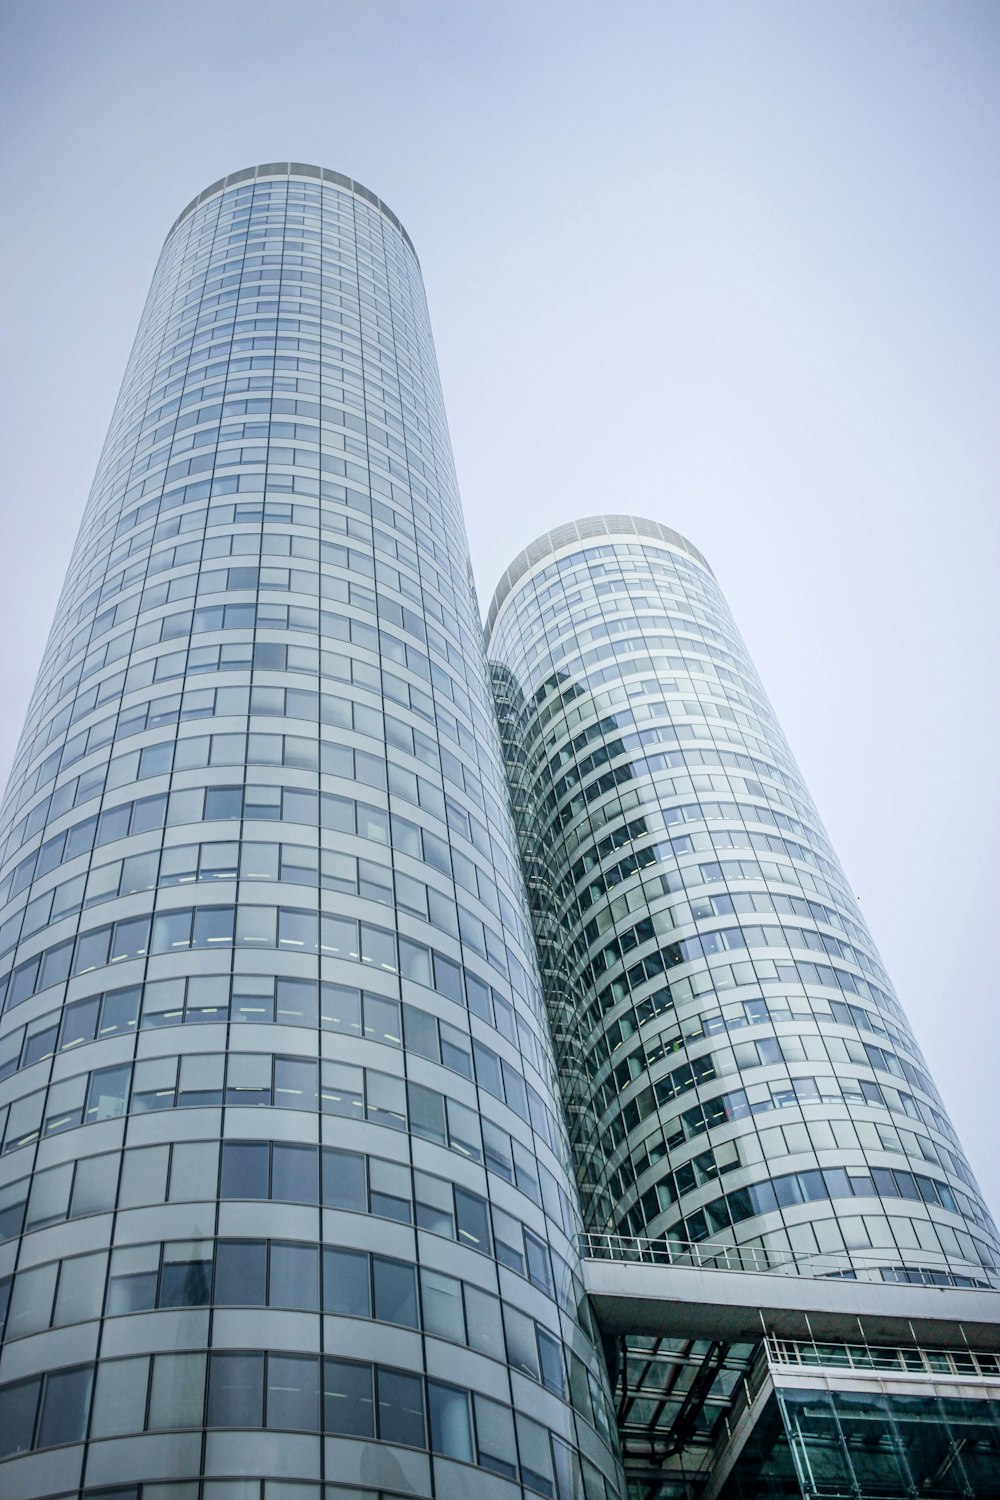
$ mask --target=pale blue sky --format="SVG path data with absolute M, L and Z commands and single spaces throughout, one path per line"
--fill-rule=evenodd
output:
M 546 527 L 595 510 L 636 510 L 683 530 L 707 553 L 728 595 L 988 1195 L 1000 1207 L 996 1098 L 1000 1066 L 997 975 L 997 425 L 1000 222 L 1000 6 L 979 0 L 686 0 L 624 3 L 402 0 L 306 3 L 8 0 L 1 11 L 4 390 L 0 453 L 5 586 L 0 596 L 0 775 L 5 775 L 159 246 L 176 213 L 209 181 L 254 162 L 291 158 L 327 164 L 362 179 L 400 214 L 422 259 L 482 602 L 515 552 Z

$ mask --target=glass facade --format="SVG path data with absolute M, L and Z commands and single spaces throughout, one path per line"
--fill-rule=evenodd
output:
M 996 1500 L 1000 1495 L 1000 1360 L 996 1355 L 959 1351 L 818 1344 L 783 1344 L 776 1340 L 761 1352 L 749 1380 L 762 1386 L 763 1405 L 740 1452 L 719 1482 L 709 1482 L 705 1500 L 909 1500 L 925 1496 L 937 1500 Z
M 712 573 L 695 547 L 662 525 L 625 516 L 607 516 L 569 525 L 538 539 L 509 568 L 489 610 L 489 653 L 591 1252 L 600 1253 L 604 1236 L 658 1240 L 667 1258 L 710 1264 L 714 1245 L 726 1266 L 969 1287 L 1000 1286 L 997 1233 L 895 994 Z
M 177 219 L 161 254 L 49 639 L 0 818 L 0 1491 L 19 1500 L 80 1493 L 155 1500 L 316 1500 L 411 1496 L 615 1500 L 621 1484 L 607 1378 L 579 1278 L 579 1212 L 418 262 L 398 219 L 364 187 L 330 170 L 282 162 L 237 173 L 208 189 Z

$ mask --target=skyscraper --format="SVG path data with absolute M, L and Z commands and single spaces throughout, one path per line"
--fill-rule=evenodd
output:
M 509 569 L 490 610 L 491 653 L 503 669 L 504 715 L 518 752 L 508 758 L 568 1101 L 588 1229 L 668 1237 L 680 1246 L 709 1239 L 746 1248 L 746 1260 L 811 1259 L 860 1275 L 949 1285 L 1000 1285 L 1000 1242 L 866 926 L 710 568 L 692 544 L 662 525 L 613 515 L 561 528 L 530 546 Z
M 529 547 L 504 575 L 483 642 L 419 266 L 398 218 L 362 185 L 326 168 L 275 162 L 217 181 L 183 211 L 165 241 L 81 528 L 0 814 L 0 1491 L 5 1500 L 621 1500 L 1000 1495 L 1000 1330 L 996 1231 L 714 579 L 698 550 L 666 526 L 616 515 L 565 526 Z
M 997 1363 L 968 1367 L 939 1409 L 919 1406 L 932 1370 L 961 1376 L 961 1366 L 923 1364 L 916 1325 L 937 1318 L 933 1337 L 966 1345 L 965 1317 L 994 1350 L 1000 1348 L 1000 1242 L 963 1151 L 710 567 L 692 543 L 662 524 L 612 514 L 566 525 L 538 539 L 512 562 L 494 596 L 487 625 L 497 702 L 592 1258 L 667 1268 L 659 1279 L 591 1277 L 605 1329 L 626 1339 L 617 1378 L 626 1467 L 644 1497 L 687 1496 L 696 1477 L 714 1497 L 732 1467 L 730 1495 L 1000 1494 L 1000 1388 Z M 759 1335 L 781 1329 L 808 1342 L 773 1359 L 776 1396 L 739 1465 L 725 1450 L 734 1395 L 753 1366 L 761 1393 Z M 868 1402 L 847 1349 L 857 1339 L 891 1343 L 881 1368 L 916 1371 L 896 1413 L 884 1388 Z M 810 1386 L 800 1365 L 849 1366 L 845 1402 L 863 1422 L 846 1440 L 829 1369 Z M 927 1430 L 974 1393 L 982 1429 L 960 1411 L 953 1442 Z M 831 1305 L 829 1281 L 846 1279 L 859 1286 Z M 946 1308 L 924 1288 L 964 1288 Z M 684 1273 L 711 1267 L 722 1277 L 711 1286 Z M 821 1358 L 812 1335 L 821 1328 L 833 1343 Z M 897 1299 L 882 1289 L 896 1284 L 923 1290 Z M 666 1319 L 656 1300 L 688 1301 Z
M 469 1496 L 618 1496 L 621 1487 L 606 1373 L 580 1282 L 579 1216 L 418 261 L 395 214 L 358 182 L 315 166 L 279 162 L 236 173 L 206 189 L 176 220 L 161 254 L 64 586 L 0 818 L 0 1278 L 6 1319 L 0 1365 L 0 1491 L 10 1499 L 84 1493 L 158 1500 L 356 1500 L 359 1495 Z

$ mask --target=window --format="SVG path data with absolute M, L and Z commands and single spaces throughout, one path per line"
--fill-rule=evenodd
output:
M 193 931 L 191 945 L 196 948 L 219 946 L 232 946 L 233 940 L 235 910 L 231 907 L 206 907 L 195 909 Z
M 150 951 L 155 954 L 185 950 L 190 946 L 192 921 L 192 913 L 189 908 L 180 911 L 161 913 L 154 918 Z
M 460 1343 L 466 1342 L 461 1282 L 455 1278 L 423 1266 L 420 1272 L 421 1294 L 424 1327 L 427 1332 Z
M 59 1262 L 51 1262 L 42 1266 L 21 1270 L 15 1278 L 8 1313 L 6 1328 L 6 1338 L 13 1339 L 35 1333 L 49 1327 Z
M 171 1202 L 179 1202 L 215 1199 L 218 1173 L 218 1147 L 214 1142 L 177 1143 L 172 1148 L 169 1198 Z
M 373 1370 L 371 1365 L 329 1358 L 323 1360 L 323 1428 L 329 1434 L 362 1437 L 374 1437 Z
M 58 1326 L 100 1317 L 107 1255 L 104 1251 L 93 1254 L 78 1256 L 63 1261 L 60 1274 L 53 1321 Z
M 112 1255 L 107 1297 L 106 1313 L 110 1316 L 154 1309 L 156 1304 L 159 1263 L 159 1245 L 146 1245 L 115 1250 Z
M 503 1321 L 506 1332 L 507 1356 L 511 1365 L 536 1380 L 540 1380 L 540 1372 L 534 1324 L 532 1320 L 506 1303 L 503 1308 Z
M 323 1070 L 322 1108 L 324 1113 L 360 1119 L 362 1115 L 363 1097 L 363 1073 L 360 1067 L 346 1063 L 324 1062 Z
M 411 1190 L 409 1169 L 399 1164 L 378 1158 L 371 1158 L 369 1162 L 370 1194 L 371 1213 L 406 1223 L 411 1222 Z
M 34 1228 L 63 1219 L 68 1213 L 70 1192 L 73 1174 L 73 1162 L 37 1172 L 32 1179 L 27 1216 L 27 1228 Z M 0 1238 L 6 1237 L 0 1230 Z
M 203 1416 L 206 1356 L 202 1353 L 169 1354 L 154 1355 L 148 1425 L 150 1429 L 166 1429 L 202 1426 Z
M 366 1118 L 374 1123 L 398 1130 L 406 1129 L 406 1111 L 405 1088 L 403 1080 L 386 1074 L 369 1070 L 367 1074 L 367 1099 Z
M 547 1431 L 531 1419 L 518 1414 L 516 1419 L 518 1443 L 520 1453 L 522 1480 L 525 1485 L 551 1500 L 555 1496 L 550 1445 Z
M 420 1448 L 426 1445 L 422 1380 L 418 1377 L 379 1367 L 378 1372 L 378 1414 L 379 1436 L 382 1440 Z
M 270 1106 L 272 1093 L 272 1058 L 266 1054 L 251 1054 L 231 1053 L 229 1057 L 226 1093 L 226 1105 L 241 1107 Z
M 140 1358 L 103 1361 L 98 1367 L 91 1427 L 92 1437 L 107 1437 L 142 1432 L 145 1420 L 147 1388 L 150 1361 L 148 1355 Z
M 319 1427 L 319 1360 L 315 1358 L 270 1354 L 267 1361 L 267 1426 L 275 1428 L 317 1431 Z
M 361 991 L 353 987 L 339 984 L 328 983 L 322 985 L 322 1028 L 357 1036 L 362 1035 L 361 1004 Z
M 91 1075 L 84 1121 L 90 1123 L 122 1115 L 126 1112 L 131 1066 L 125 1064 L 100 1070 Z
M 326 1147 L 322 1154 L 322 1198 L 324 1206 L 365 1212 L 368 1208 L 365 1156 Z
M 221 1306 L 264 1306 L 266 1302 L 266 1242 L 251 1240 L 219 1240 L 216 1247 L 215 1302 Z
M 204 821 L 239 819 L 242 815 L 243 791 L 238 787 L 211 787 L 206 790 L 205 796 Z
M 123 1156 L 122 1177 L 119 1199 L 119 1208 L 127 1208 L 161 1203 L 165 1200 L 169 1157 L 169 1145 L 130 1148 Z
M 261 1427 L 262 1411 L 264 1404 L 264 1355 L 212 1355 L 211 1360 L 211 1375 L 208 1384 L 208 1426 L 213 1427 Z
M 317 1150 L 313 1147 L 275 1143 L 273 1147 L 272 1174 L 272 1196 L 274 1200 L 310 1204 L 318 1203 L 319 1195 Z
M 119 1154 L 114 1152 L 80 1159 L 76 1168 L 69 1216 L 75 1218 L 86 1214 L 110 1211 L 114 1207 L 119 1167 Z
M 565 1386 L 564 1371 L 560 1343 L 550 1334 L 540 1327 L 537 1329 L 540 1366 L 542 1382 L 558 1396 L 565 1398 Z
M 288 1058 L 276 1057 L 274 1065 L 274 1105 L 278 1107 L 315 1111 L 318 1103 L 317 1090 L 317 1066 L 315 1062 Z
M 224 1142 L 222 1148 L 222 1189 L 219 1194 L 225 1199 L 265 1199 L 267 1195 L 267 1146 L 256 1143 Z
M 37 1441 L 38 1447 L 43 1447 L 78 1441 L 84 1437 L 87 1421 L 92 1379 L 92 1366 L 57 1372 L 46 1377 Z
M 274 1242 L 271 1247 L 270 1268 L 270 1306 L 311 1311 L 319 1308 L 319 1270 L 318 1251 L 315 1246 Z
M 490 1242 L 488 1208 L 485 1200 L 465 1189 L 456 1187 L 455 1192 L 455 1208 L 459 1242 L 486 1254 L 490 1254 Z
M 29 1451 L 31 1447 L 41 1382 L 39 1377 L 9 1386 L 0 1392 L 0 1459 Z
M 323 1251 L 323 1311 L 334 1314 L 364 1317 L 371 1317 L 371 1294 L 369 1270 L 369 1257 L 367 1252 L 325 1247 Z
M 428 1407 L 430 1426 L 430 1445 L 433 1452 L 466 1462 L 473 1462 L 472 1438 L 469 1405 L 469 1394 L 465 1391 L 434 1380 L 427 1380 Z
M 277 1010 L 276 1019 L 279 1024 L 286 1024 L 317 1027 L 319 1019 L 317 993 L 317 986 L 313 982 L 291 979 L 278 979 L 276 987 L 277 995 Z
M 159 1307 L 192 1307 L 209 1305 L 212 1271 L 211 1245 L 204 1242 L 176 1242 L 164 1245 L 159 1301 Z
M 449 1097 L 447 1105 L 449 1144 L 452 1149 L 478 1162 L 482 1161 L 482 1149 L 478 1113 L 454 1099 Z
M 415 1328 L 418 1324 L 415 1267 L 411 1264 L 374 1255 L 372 1262 L 374 1288 L 375 1316 L 378 1320 L 396 1323 Z
M 516 1453 L 513 1415 L 510 1409 L 482 1395 L 474 1394 L 478 1461 L 480 1465 L 511 1479 L 516 1478 Z

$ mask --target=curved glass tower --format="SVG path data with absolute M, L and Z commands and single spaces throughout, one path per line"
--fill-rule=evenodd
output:
M 489 651 L 586 1219 L 597 1252 L 602 1234 L 668 1238 L 673 1259 L 710 1263 L 713 1244 L 727 1266 L 963 1286 L 1000 1285 L 998 1237 L 918 1047 L 710 568 L 692 544 L 664 526 L 625 516 L 605 516 L 554 530 L 520 554 L 504 577 L 489 612 Z
M 621 1487 L 605 1378 L 582 1292 L 577 1247 L 579 1219 L 419 266 L 397 217 L 367 189 L 334 171 L 284 162 L 238 172 L 207 189 L 176 220 L 159 260 L 47 647 L 0 818 L 0 1492 L 17 1499 L 112 1492 L 120 1500 L 371 1500 L 377 1495 L 612 1500 Z

